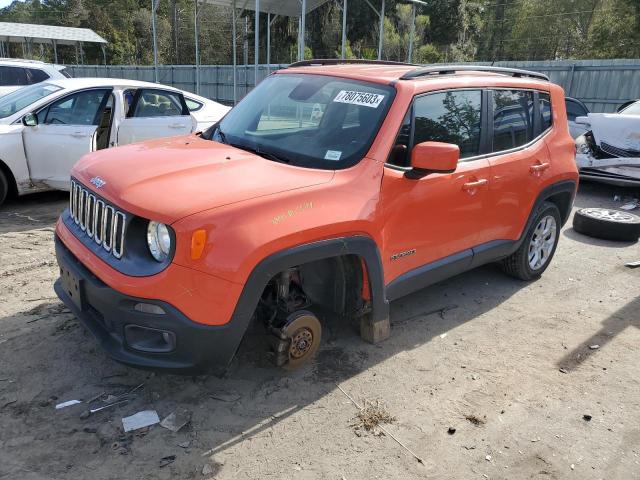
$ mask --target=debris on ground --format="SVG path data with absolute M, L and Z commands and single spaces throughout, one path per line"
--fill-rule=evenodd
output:
M 365 430 L 370 431 L 382 424 L 390 424 L 396 420 L 386 409 L 384 405 L 379 400 L 373 401 L 364 400 L 364 405 L 360 410 L 360 411 L 357 415 L 359 422 L 356 426 L 356 428 L 363 427 Z
M 640 261 L 633 261 L 635 262 L 630 262 L 625 264 L 626 267 L 631 268 L 639 268 L 640 266 Z
M 485 460 L 489 461 L 489 463 L 492 459 L 492 455 L 488 454 L 490 455 L 486 455 Z
M 80 400 L 75 399 L 56 404 L 55 409 L 58 410 L 71 406 L 76 405 L 82 403 L 82 401 Z
M 191 441 L 189 440 L 187 441 L 185 441 L 178 443 L 178 447 L 185 449 L 189 448 L 190 444 L 191 446 Z
M 532 441 L 530 442 L 534 443 L 538 442 L 542 439 L 539 437 L 537 437 L 530 440 Z
M 595 350 L 600 348 L 600 345 L 596 344 L 592 344 L 594 345 L 590 345 L 589 347 L 591 350 Z
M 241 397 L 241 395 L 235 392 L 219 391 L 209 395 L 212 399 L 225 402 L 232 403 L 238 401 Z
M 146 411 L 141 411 L 131 416 L 122 418 L 122 421 L 124 432 L 128 432 L 151 426 L 156 424 L 160 422 L 159 416 L 155 410 L 144 410 Z
M 475 415 L 465 415 L 465 419 L 471 423 L 476 426 L 484 425 L 486 422 L 486 415 L 482 418 L 479 417 Z
M 192 416 L 192 412 L 186 409 L 181 409 L 173 412 L 163 419 L 160 423 L 161 426 L 170 430 L 174 432 L 177 432 L 190 422 Z
M 176 459 L 176 455 L 170 455 L 161 458 L 159 463 L 159 467 L 162 468 L 173 463 Z
M 85 419 L 96 413 L 128 402 L 129 401 L 128 397 L 123 399 L 98 407 L 91 409 L 86 410 L 80 414 L 80 418 Z
M 207 476 L 213 474 L 213 469 L 210 464 L 205 464 L 203 467 L 201 472 L 203 476 Z
M 562 373 L 567 374 L 568 372 L 565 368 L 561 368 L 558 370 Z
M 583 417 L 584 420 L 588 422 L 592 420 L 592 415 L 586 414 L 584 414 Z
M 447 433 L 450 435 L 454 435 L 456 431 L 456 428 L 452 427 L 449 427 Z

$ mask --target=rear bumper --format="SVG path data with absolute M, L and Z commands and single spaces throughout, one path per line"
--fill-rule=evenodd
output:
M 62 277 L 57 280 L 54 287 L 57 295 L 94 335 L 104 350 L 116 361 L 139 368 L 167 370 L 176 373 L 190 373 L 200 371 L 212 371 L 222 374 L 235 354 L 246 328 L 246 323 L 233 320 L 224 326 L 212 326 L 195 323 L 167 302 L 138 298 L 123 294 L 108 286 L 90 272 L 56 236 L 55 243 L 57 260 L 62 274 L 74 279 L 78 288 L 75 294 L 69 286 L 69 281 L 63 282 Z M 133 308 L 140 303 L 154 305 L 164 310 L 165 314 L 145 313 Z M 162 348 L 158 348 L 158 338 L 166 338 L 170 341 Z

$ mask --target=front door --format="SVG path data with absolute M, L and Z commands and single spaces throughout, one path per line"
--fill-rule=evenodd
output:
M 131 105 L 128 109 L 126 118 L 122 120 L 118 129 L 117 140 L 118 146 L 142 141 L 150 139 L 189 134 L 195 127 L 195 122 L 191 116 L 181 93 L 165 90 L 144 88 L 138 90 L 133 94 Z M 125 99 L 129 93 L 125 92 Z
M 84 155 L 94 150 L 95 135 L 100 119 L 100 114 L 111 92 L 111 89 L 93 89 L 79 92 L 66 96 L 54 102 L 38 112 L 38 126 L 23 128 L 23 141 L 32 180 L 42 182 L 52 188 L 65 190 L 69 188 L 70 172 L 73 165 Z
M 382 185 L 382 201 L 385 217 L 382 252 L 386 283 L 406 272 L 438 261 L 471 262 L 471 248 L 479 243 L 485 223 L 483 209 L 486 203 L 490 176 L 490 166 L 487 159 L 480 158 L 482 95 L 482 90 L 456 90 L 428 94 L 417 97 L 398 137 L 398 143 L 392 152 L 391 163 L 385 169 Z M 457 144 L 460 149 L 460 159 L 456 172 L 443 174 L 433 173 L 416 180 L 407 178 L 401 167 L 408 168 L 411 146 L 426 141 L 437 141 Z

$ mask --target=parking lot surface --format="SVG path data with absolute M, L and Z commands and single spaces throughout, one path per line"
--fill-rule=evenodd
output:
M 639 245 L 590 239 L 573 231 L 570 222 L 564 227 L 554 261 L 541 279 L 527 284 L 505 276 L 494 265 L 476 269 L 391 304 L 392 338 L 378 345 L 365 344 L 349 327 L 334 321 L 325 325 L 321 350 L 315 363 L 290 374 L 269 365 L 260 335 L 247 336 L 226 377 L 182 377 L 136 370 L 113 363 L 56 297 L 52 287 L 58 271 L 54 256 L 53 235 L 55 220 L 68 201 L 65 193 L 49 193 L 14 200 L 0 209 L 0 479 L 171 479 L 176 478 L 255 479 L 420 479 L 640 479 L 640 370 L 637 363 L 640 340 L 640 269 L 627 269 L 624 263 L 640 260 Z M 156 410 L 162 419 L 174 411 L 188 410 L 192 421 L 176 433 L 159 426 L 123 434 L 121 418 L 143 410 Z M 395 421 L 369 432 L 357 426 L 358 410 L 344 392 L 360 404 L 378 400 Z M 127 402 L 84 418 L 85 402 L 56 411 L 56 403 L 120 395 L 141 384 Z M 593 184 L 584 184 L 574 206 L 616 206 L 613 189 Z

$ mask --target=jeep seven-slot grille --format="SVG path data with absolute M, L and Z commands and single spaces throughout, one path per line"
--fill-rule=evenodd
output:
M 70 214 L 76 224 L 87 237 L 103 247 L 106 251 L 111 253 L 115 258 L 119 259 L 123 256 L 126 218 L 125 214 L 97 197 L 90 191 L 77 182 L 72 180 L 70 194 Z

